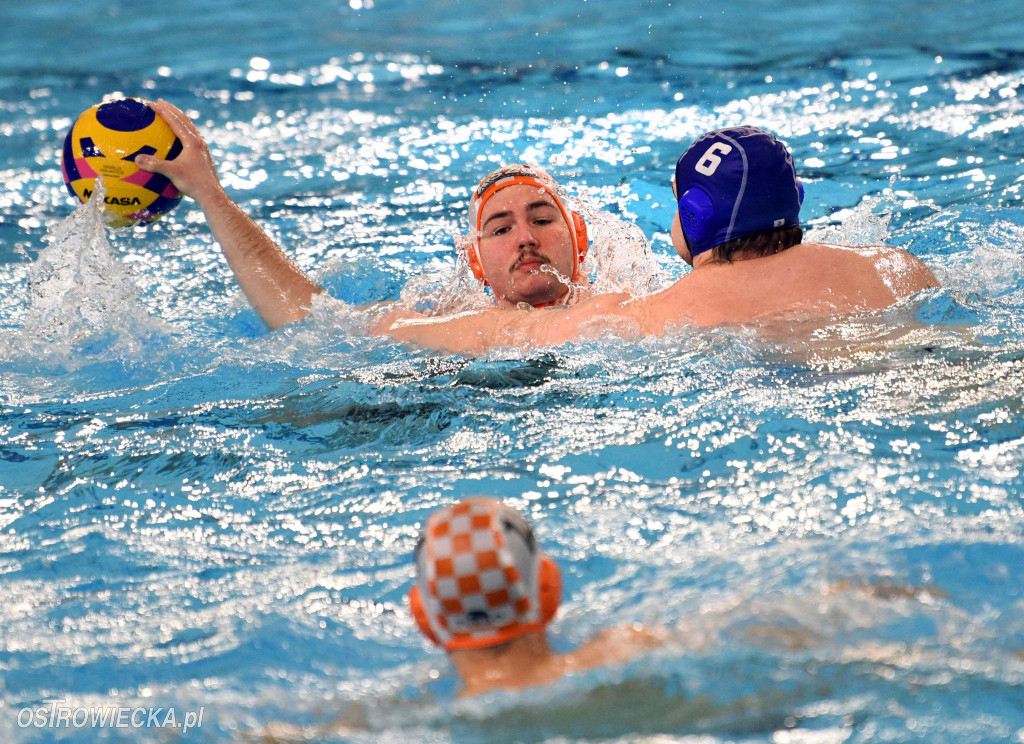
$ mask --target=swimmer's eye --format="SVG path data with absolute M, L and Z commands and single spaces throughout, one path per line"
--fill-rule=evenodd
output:
M 531 209 L 530 218 L 533 223 L 539 225 L 547 225 L 561 220 L 560 213 L 555 205 L 546 202 L 537 205 Z
M 503 226 L 496 227 L 486 232 L 484 237 L 497 237 L 506 234 L 511 231 L 511 225 L 501 225 Z M 531 220 L 532 224 L 541 227 L 547 226 L 555 222 L 555 219 L 550 217 L 538 217 Z

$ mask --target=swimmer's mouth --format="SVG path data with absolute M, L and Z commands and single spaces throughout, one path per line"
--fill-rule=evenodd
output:
M 550 263 L 546 258 L 535 254 L 528 254 L 519 258 L 513 267 L 513 271 L 517 270 L 532 271 L 540 271 L 543 266 Z

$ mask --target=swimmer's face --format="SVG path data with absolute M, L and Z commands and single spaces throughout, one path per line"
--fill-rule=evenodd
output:
M 499 305 L 513 305 L 523 302 L 536 306 L 559 301 L 567 295 L 574 266 L 573 246 L 569 228 L 551 195 L 536 186 L 523 184 L 503 188 L 487 200 L 481 213 L 480 264 Z

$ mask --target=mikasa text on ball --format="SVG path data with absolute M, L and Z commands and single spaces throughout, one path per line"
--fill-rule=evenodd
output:
M 105 202 L 110 224 L 121 227 L 157 219 L 180 203 L 182 195 L 167 177 L 140 170 L 133 161 L 138 154 L 149 154 L 161 159 L 174 159 L 183 147 L 169 127 L 143 99 L 128 98 L 104 102 L 92 107 L 81 114 L 72 126 L 65 139 L 62 157 L 63 178 L 70 193 L 82 201 L 88 201 L 94 191 L 97 178 L 101 178 L 106 191 Z

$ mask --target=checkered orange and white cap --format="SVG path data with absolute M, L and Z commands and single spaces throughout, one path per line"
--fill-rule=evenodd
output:
M 416 553 L 417 584 L 425 617 L 418 620 L 429 625 L 429 633 L 447 650 L 485 647 L 507 642 L 530 631 L 541 629 L 550 617 L 545 617 L 540 598 L 541 564 L 545 559 L 538 549 L 529 525 L 514 509 L 492 499 L 477 498 L 462 501 L 432 514 L 428 520 Z

